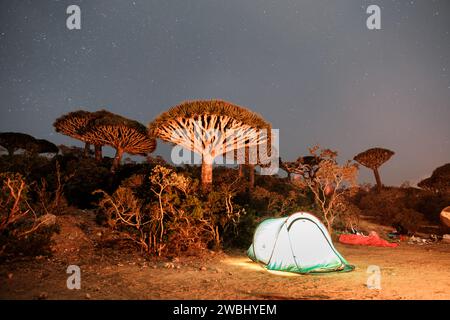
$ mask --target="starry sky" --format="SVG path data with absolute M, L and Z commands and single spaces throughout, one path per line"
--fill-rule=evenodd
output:
M 337 0 L 159 0 L 119 0 L 61 1 L 0 0 L 0 131 L 21 131 L 59 144 L 80 145 L 77 141 L 53 132 L 52 122 L 61 114 L 82 108 L 93 111 L 104 108 L 147 124 L 160 113 L 184 100 L 214 98 L 225 99 L 258 112 L 276 128 L 280 129 L 280 154 L 283 159 L 292 161 L 307 153 L 307 147 L 316 144 L 338 150 L 341 160 L 351 159 L 355 154 L 375 146 L 389 148 L 397 153 L 381 170 L 383 182 L 394 186 L 406 181 L 414 183 L 430 175 L 434 168 L 450 161 L 450 1 Z M 76 3 L 81 9 L 81 30 L 67 30 L 66 25 L 66 7 Z M 366 9 L 371 3 L 381 7 L 381 30 L 368 30 Z M 373 182 L 372 172 L 362 167 L 359 181 Z M 161 142 L 156 153 L 168 158 L 171 147 Z

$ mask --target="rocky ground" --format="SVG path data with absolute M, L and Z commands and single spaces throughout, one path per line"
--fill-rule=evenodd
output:
M 95 224 L 93 215 L 87 211 L 77 216 L 61 216 L 57 218 L 62 230 L 55 238 L 52 257 L 21 258 L 7 261 L 0 265 L 0 299 L 7 299 L 450 299 L 450 245 L 441 242 L 418 244 L 401 243 L 398 248 L 376 248 L 336 244 L 337 248 L 348 261 L 356 266 L 355 271 L 347 273 L 332 273 L 317 275 L 301 275 L 277 272 L 269 272 L 247 258 L 243 251 L 209 252 L 201 256 L 173 257 L 169 259 L 146 259 L 129 244 L 105 236 L 105 230 Z M 68 265 L 78 265 L 81 269 L 81 290 L 68 290 L 66 283 L 68 276 L 66 272 Z M 368 276 L 367 269 L 370 265 L 378 265 L 381 271 L 381 290 L 369 289 L 366 284 Z

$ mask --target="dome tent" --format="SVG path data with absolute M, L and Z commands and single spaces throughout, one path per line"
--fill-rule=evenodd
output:
M 325 227 L 316 217 L 309 213 L 299 212 L 288 217 L 267 219 L 260 223 L 255 232 L 252 244 L 247 252 L 249 258 L 256 262 L 262 263 L 268 270 L 274 270 L 301 273 L 331 272 L 334 271 L 350 271 L 354 269 L 339 253 L 334 247 L 330 236 Z

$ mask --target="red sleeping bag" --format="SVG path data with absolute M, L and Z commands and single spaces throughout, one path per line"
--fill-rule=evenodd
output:
M 344 234 L 340 235 L 339 240 L 339 242 L 346 244 L 359 245 L 373 246 L 384 247 L 396 247 L 399 245 L 396 243 L 391 243 L 385 240 L 380 238 L 377 233 L 372 231 L 368 236 L 359 235 L 355 234 Z

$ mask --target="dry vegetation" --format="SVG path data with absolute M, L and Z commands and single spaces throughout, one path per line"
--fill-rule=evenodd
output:
M 0 134 L 0 143 L 9 153 L 0 157 L 0 279 L 20 278 L 13 284 L 1 285 L 0 297 L 35 297 L 15 292 L 28 279 L 33 283 L 43 259 L 42 270 L 58 270 L 67 263 L 82 264 L 93 283 L 101 286 L 105 277 L 124 277 L 124 273 L 134 272 L 137 278 L 154 279 L 153 290 L 160 292 L 144 296 L 151 298 L 189 298 L 187 291 L 171 295 L 164 290 L 164 280 L 170 288 L 183 278 L 164 269 L 179 269 L 194 277 L 195 271 L 220 269 L 218 276 L 206 275 L 208 282 L 219 276 L 221 285 L 212 287 L 229 286 L 230 294 L 224 294 L 223 298 L 250 298 L 299 297 L 294 288 L 286 297 L 277 292 L 252 294 L 239 293 L 238 287 L 246 286 L 252 277 L 260 277 L 277 288 L 275 278 L 238 267 L 245 264 L 242 252 L 251 242 L 255 227 L 263 218 L 288 215 L 298 211 L 312 212 L 322 220 L 332 234 L 360 231 L 367 233 L 376 229 L 382 237 L 394 230 L 406 235 L 436 235 L 434 239 L 449 231 L 439 224 L 439 212 L 450 203 L 448 164 L 436 169 L 431 177 L 420 183 L 421 189 L 408 186 L 384 187 L 377 169 L 393 155 L 392 151 L 376 148 L 357 155 L 354 160 L 375 171 L 376 187 L 357 186 L 358 165 L 352 161 L 338 163 L 336 151 L 311 147 L 309 155 L 299 157 L 295 162 L 279 162 L 289 177 L 257 175 L 252 164 L 245 167 L 251 171 L 249 181 L 244 177 L 243 170 L 224 167 L 214 167 L 214 185 L 212 175 L 205 176 L 205 165 L 175 167 L 149 155 L 156 147 L 154 133 L 169 141 L 176 142 L 169 130 L 178 130 L 175 124 L 185 125 L 197 119 L 214 129 L 243 126 L 247 130 L 271 127 L 259 115 L 222 101 L 187 103 L 172 109 L 152 122 L 148 133 L 138 122 L 104 111 L 93 113 L 81 111 L 62 116 L 55 123 L 56 130 L 86 143 L 84 149 L 60 146 L 61 154 L 43 156 L 38 153 L 54 153 L 52 146 L 30 136 L 14 133 Z M 364 267 L 368 258 L 381 259 L 381 251 L 349 248 L 342 250 L 349 260 L 354 259 Z M 112 292 L 107 298 L 126 297 L 139 299 L 139 285 L 129 279 L 121 278 L 119 285 L 130 286 L 129 294 L 103 288 Z M 146 162 L 120 164 L 124 152 L 146 156 Z M 437 243 L 429 248 L 436 251 L 436 257 L 421 250 L 416 253 L 439 259 L 448 248 Z M 109 144 L 117 149 L 115 160 L 102 156 L 100 147 Z M 406 263 L 414 249 L 408 246 L 404 253 L 392 253 L 399 264 Z M 220 155 L 211 146 L 195 152 L 214 157 Z M 413 297 L 404 292 L 388 294 L 386 298 Z M 117 269 L 126 260 L 133 265 L 125 270 Z M 214 298 L 202 291 L 198 285 L 198 297 Z M 330 286 L 323 296 L 337 297 Z M 332 278 L 337 290 L 343 290 L 340 280 Z M 205 134 L 201 143 L 212 143 L 211 136 Z M 348 281 L 358 283 L 361 274 L 357 273 Z M 232 282 L 225 275 L 229 273 L 239 276 Z M 96 146 L 95 157 L 89 152 L 91 143 Z M 22 266 L 25 270 L 21 278 L 16 271 Z M 396 270 L 395 262 L 382 262 Z M 235 261 L 237 266 L 227 266 L 227 261 Z M 73 297 L 61 291 L 59 297 Z M 406 268 L 399 266 L 397 272 L 406 272 Z M 96 264 L 98 272 L 90 274 Z M 233 253 L 226 256 L 222 250 Z M 306 288 L 312 282 L 305 280 Z M 449 260 L 438 261 L 445 265 Z M 240 148 L 247 148 L 244 141 Z

